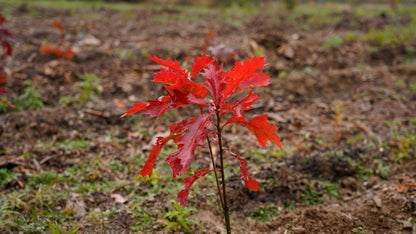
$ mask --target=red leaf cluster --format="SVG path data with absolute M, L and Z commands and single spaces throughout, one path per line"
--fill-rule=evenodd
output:
M 72 51 L 71 48 L 63 48 L 63 49 L 46 45 L 42 45 L 39 49 L 39 51 L 43 54 L 53 53 L 54 54 L 59 58 L 63 58 L 68 60 L 72 60 L 75 55 L 75 52 Z
M 55 20 L 53 23 L 53 28 L 55 28 L 61 31 L 62 32 L 66 31 L 65 30 L 61 21 Z
M 157 99 L 141 103 L 135 103 L 122 117 L 141 111 L 151 117 L 159 117 L 168 110 L 188 105 L 198 105 L 202 111 L 200 116 L 169 125 L 170 135 L 166 137 L 159 137 L 144 166 L 140 172 L 141 176 L 151 175 L 156 160 L 163 147 L 169 140 L 173 140 L 177 147 L 176 151 L 169 155 L 164 160 L 170 164 L 174 177 L 178 176 L 189 171 L 190 165 L 194 158 L 195 149 L 204 144 L 204 139 L 209 136 L 215 139 L 219 136 L 217 131 L 211 129 L 219 126 L 211 121 L 211 117 L 216 116 L 221 121 L 227 113 L 233 114 L 221 128 L 230 123 L 239 123 L 255 134 L 259 143 L 263 148 L 269 140 L 281 148 L 280 139 L 276 132 L 278 127 L 268 122 L 266 115 L 255 117 L 248 121 L 242 111 L 252 109 L 252 104 L 260 98 L 252 91 L 239 101 L 227 103 L 226 101 L 235 94 L 243 90 L 269 85 L 269 76 L 259 70 L 265 65 L 264 58 L 254 58 L 250 60 L 246 60 L 242 63 L 236 62 L 235 66 L 228 72 L 222 71 L 222 65 L 218 66 L 213 57 L 204 55 L 195 58 L 192 67 L 191 73 L 182 69 L 177 61 L 164 60 L 154 56 L 148 58 L 163 66 L 160 72 L 155 73 L 153 82 L 162 83 L 167 91 L 168 96 L 162 96 Z M 247 169 L 247 161 L 236 154 L 232 153 L 240 165 L 241 177 L 244 181 L 247 189 L 259 192 L 260 188 L 255 179 L 251 178 Z M 182 207 L 186 204 L 189 189 L 196 179 L 207 174 L 211 170 L 201 170 L 184 180 L 186 188 L 179 193 Z M 194 82 L 199 73 L 206 80 L 202 83 Z
M 75 55 L 75 53 L 71 48 L 70 46 L 66 45 L 65 38 L 65 28 L 62 23 L 61 21 L 55 20 L 53 24 L 53 28 L 55 28 L 59 30 L 61 34 L 61 37 L 60 41 L 57 46 L 41 45 L 39 49 L 39 51 L 43 54 L 53 53 L 54 54 L 59 58 L 63 58 L 67 60 L 72 60 Z

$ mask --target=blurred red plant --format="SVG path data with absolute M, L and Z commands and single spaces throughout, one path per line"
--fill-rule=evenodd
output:
M 60 33 L 60 40 L 57 46 L 41 45 L 39 49 L 39 51 L 43 54 L 53 53 L 54 54 L 59 58 L 63 58 L 68 60 L 72 60 L 75 55 L 75 53 L 67 43 L 65 39 L 65 35 L 66 31 L 61 21 L 56 20 L 53 24 L 53 28 L 59 29 Z
M 7 20 L 0 12 L 0 38 L 3 52 L 2 55 L 2 59 L 5 60 L 7 56 L 12 56 L 13 51 L 12 48 L 11 44 L 15 39 L 8 29 L 3 25 Z M 7 77 L 7 75 L 2 65 L 0 65 L 0 85 L 3 83 Z M 11 107 L 13 107 L 14 106 L 10 103 L 4 100 L 0 100 L 0 102 L 5 104 Z M 2 87 L 0 86 L 0 95 L 6 93 L 6 90 Z

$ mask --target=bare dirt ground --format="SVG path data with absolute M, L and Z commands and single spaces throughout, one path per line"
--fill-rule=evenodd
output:
M 406 48 L 416 48 L 415 40 L 384 45 L 374 50 L 367 41 L 357 40 L 346 41 L 335 47 L 323 47 L 323 43 L 335 35 L 364 34 L 371 28 L 381 29 L 388 25 L 405 26 L 412 20 L 408 14 L 393 15 L 379 14 L 372 16 L 358 17 L 347 11 L 336 13 L 337 21 L 319 24 L 308 24 L 308 16 L 292 18 L 287 14 L 249 15 L 186 12 L 174 9 L 144 9 L 123 13 L 107 9 L 64 11 L 49 9 L 29 9 L 23 5 L 8 14 L 7 26 L 16 38 L 13 57 L 6 65 L 10 74 L 5 83 L 9 98 L 24 92 L 25 80 L 31 80 L 43 98 L 44 108 L 17 111 L 9 110 L 0 114 L 0 168 L 6 168 L 20 174 L 2 187 L 1 195 L 10 199 L 10 194 L 23 191 L 29 177 L 42 172 L 51 171 L 65 175 L 68 169 L 83 163 L 94 165 L 84 182 L 103 181 L 124 181 L 125 185 L 106 190 L 99 187 L 84 193 L 67 188 L 62 181 L 56 182 L 53 189 L 69 191 L 68 196 L 51 202 L 44 210 L 59 213 L 71 206 L 75 207 L 64 222 L 57 218 L 63 227 L 79 226 L 79 232 L 125 233 L 129 231 L 163 231 L 164 222 L 159 213 L 166 210 L 182 184 L 178 179 L 173 190 L 162 190 L 152 194 L 156 182 L 140 180 L 136 176 L 150 150 L 153 136 L 168 131 L 167 124 L 195 115 L 192 110 L 178 110 L 159 119 L 149 119 L 142 115 L 119 118 L 133 103 L 154 99 L 163 94 L 162 87 L 152 83 L 152 75 L 159 67 L 144 57 L 151 55 L 178 60 L 184 67 L 189 67 L 192 57 L 200 54 L 206 35 L 216 29 L 219 42 L 235 50 L 237 61 L 263 54 L 268 64 L 265 70 L 271 77 L 271 84 L 256 91 L 262 98 L 247 115 L 254 116 L 267 113 L 270 121 L 278 126 L 284 153 L 272 147 L 262 151 L 253 136 L 237 127 L 227 129 L 225 137 L 231 148 L 238 149 L 249 162 L 249 172 L 261 183 L 262 191 L 256 193 L 245 191 L 236 171 L 229 176 L 228 187 L 234 231 L 238 233 L 256 232 L 261 233 L 416 233 L 416 151 L 416 62 L 403 59 L 412 56 Z M 214 187 L 210 180 L 202 180 L 191 194 L 188 204 L 200 210 L 191 214 L 203 226 L 190 225 L 195 232 L 224 232 L 219 208 L 212 203 Z M 75 47 L 76 57 L 71 61 L 56 58 L 53 54 L 41 54 L 38 49 L 46 41 L 52 44 L 59 41 L 59 31 L 51 27 L 58 18 L 68 27 L 79 30 L 68 34 L 68 41 Z M 101 95 L 82 104 L 63 104 L 58 100 L 67 95 L 78 98 L 81 92 L 76 84 L 85 72 L 99 76 Z M 140 229 L 131 228 L 148 221 L 134 213 L 135 197 L 145 198 L 137 205 L 150 210 L 152 223 Z M 118 210 L 105 219 L 95 220 L 90 213 L 108 209 Z M 0 225 L 0 233 L 21 232 L 21 225 Z M 266 222 L 254 217 L 260 209 L 275 213 Z M 197 163 L 209 166 L 207 150 L 199 150 Z M 131 200 L 126 204 L 115 203 L 109 195 L 117 193 Z M 86 143 L 85 147 L 68 148 L 63 145 L 81 139 Z M 29 208 L 15 206 L 14 210 L 30 220 Z M 115 159 L 120 164 L 121 170 L 110 169 Z M 22 195 L 22 201 L 32 205 L 30 196 Z M 90 25 L 88 30 L 80 30 L 82 23 Z M 234 169 L 238 164 L 230 159 L 229 166 Z M 225 67 L 230 67 L 234 61 L 228 61 Z M 156 166 L 166 165 L 160 159 Z M 3 223 L 12 216 L 2 217 Z

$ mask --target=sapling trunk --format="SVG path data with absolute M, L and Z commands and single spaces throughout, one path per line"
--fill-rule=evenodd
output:
M 217 123 L 217 132 L 218 136 L 219 152 L 220 156 L 221 172 L 222 185 L 223 209 L 223 213 L 224 215 L 227 232 L 227 233 L 231 233 L 229 210 L 227 199 L 226 188 L 225 176 L 224 165 L 223 155 L 222 140 L 222 129 L 220 125 L 220 114 L 218 110 L 216 111 Z

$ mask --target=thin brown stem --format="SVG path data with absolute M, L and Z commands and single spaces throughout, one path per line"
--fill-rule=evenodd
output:
M 218 192 L 219 200 L 220 198 L 220 203 L 222 208 L 224 207 L 224 203 L 223 198 L 221 191 L 220 186 L 216 169 L 216 167 L 213 154 L 212 149 L 211 143 L 209 138 L 207 135 L 207 138 L 209 149 L 211 160 L 213 166 L 216 182 Z
M 225 180 L 224 162 L 223 157 L 222 138 L 222 130 L 220 124 L 221 119 L 220 118 L 220 114 L 217 107 L 216 115 L 217 119 L 217 128 L 218 140 L 220 157 L 221 169 L 222 188 L 223 192 L 223 200 L 224 204 L 223 207 L 223 211 L 225 219 L 226 224 L 227 234 L 230 234 L 231 232 L 229 209 L 227 201 L 226 187 Z

